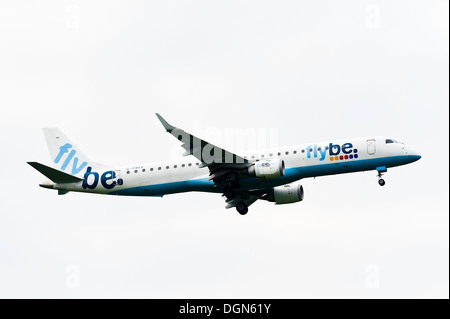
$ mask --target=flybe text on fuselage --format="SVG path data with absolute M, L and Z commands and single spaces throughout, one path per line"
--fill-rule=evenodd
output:
M 330 143 L 328 146 L 322 147 L 317 144 L 313 145 L 308 145 L 306 150 L 307 154 L 307 158 L 313 158 L 311 157 L 317 158 L 321 161 L 324 161 L 328 156 L 331 161 L 358 158 L 358 149 L 354 147 L 352 143 L 345 143 L 341 145 Z

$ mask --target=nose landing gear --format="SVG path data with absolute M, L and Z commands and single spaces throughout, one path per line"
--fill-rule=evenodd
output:
M 377 175 L 379 179 L 378 182 L 379 185 L 381 186 L 385 186 L 386 183 L 384 179 L 382 178 L 383 174 L 387 172 L 387 168 L 384 166 L 382 167 L 377 167 L 376 170 L 378 171 L 378 175 Z

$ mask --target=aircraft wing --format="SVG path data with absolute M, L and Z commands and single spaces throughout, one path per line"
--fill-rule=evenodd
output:
M 210 171 L 210 177 L 209 179 L 214 181 L 216 185 L 223 183 L 225 176 L 232 172 L 238 173 L 239 171 L 247 168 L 252 165 L 247 159 L 223 149 L 182 130 L 169 124 L 160 114 L 156 113 L 156 115 L 166 130 L 168 132 L 180 141 L 185 151 L 184 156 L 192 155 L 198 159 L 201 163 L 200 167 L 208 167 Z

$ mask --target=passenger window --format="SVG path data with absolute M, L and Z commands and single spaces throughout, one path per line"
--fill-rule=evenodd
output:
M 289 155 L 289 152 L 287 151 L 284 153 L 287 155 Z
M 281 156 L 281 152 L 280 153 L 279 151 L 278 156 Z
M 185 167 L 185 164 L 182 164 L 182 167 Z
M 161 170 L 161 167 L 158 167 L 158 170 Z
M 199 166 L 199 162 L 197 162 L 196 165 Z
M 188 166 L 192 166 L 191 162 L 190 164 L 189 162 Z
M 153 171 L 153 168 L 150 168 L 150 171 Z
M 268 155 L 271 157 L 274 155 L 272 153 Z
M 147 169 L 142 169 L 142 172 L 145 172 L 146 170 Z
M 293 151 L 294 154 L 298 154 L 297 153 L 296 149 L 295 151 Z
M 174 165 L 174 168 L 177 168 L 177 165 Z
M 138 171 L 139 170 L 135 170 L 134 173 L 137 173 Z
M 130 171 L 127 171 L 127 174 L 130 174 Z
M 169 169 L 169 166 L 166 166 L 166 169 Z

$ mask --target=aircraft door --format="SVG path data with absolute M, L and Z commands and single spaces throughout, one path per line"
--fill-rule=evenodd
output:
M 376 153 L 375 140 L 373 139 L 369 139 L 371 140 L 367 140 L 367 151 L 369 155 L 374 155 Z

